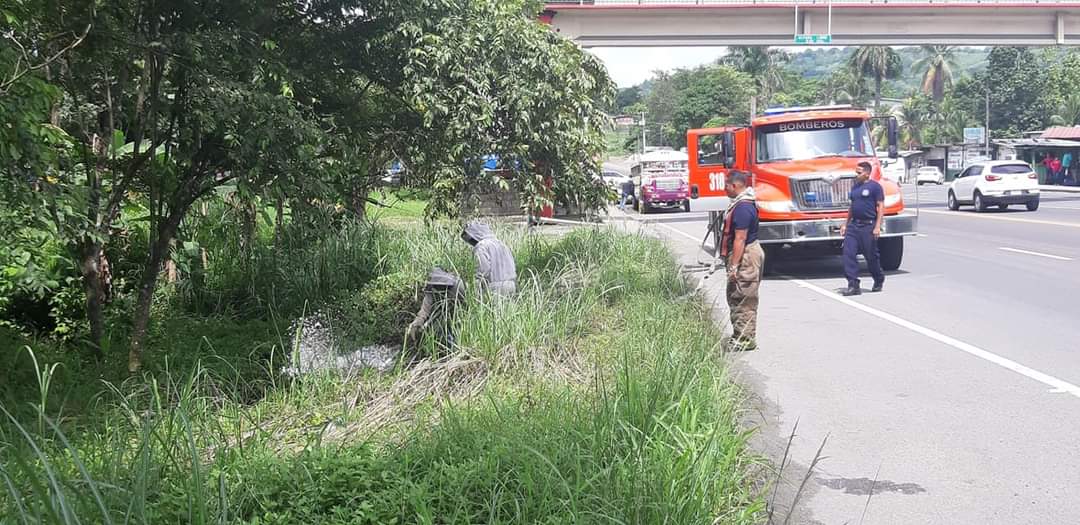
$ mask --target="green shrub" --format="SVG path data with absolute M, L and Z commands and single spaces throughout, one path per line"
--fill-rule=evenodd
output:
M 340 524 L 387 524 L 412 522 L 398 519 L 407 491 L 407 484 L 385 459 L 378 456 L 367 446 L 354 446 L 342 451 L 323 449 L 307 451 L 294 458 L 283 461 L 280 457 L 263 457 L 237 470 L 233 483 L 237 505 L 234 511 L 239 522 L 255 525 L 288 525 L 301 523 Z
M 338 304 L 331 308 L 339 322 L 339 340 L 346 341 L 359 347 L 380 343 L 400 343 L 406 328 L 411 321 L 418 307 L 417 297 L 421 284 L 416 276 L 406 272 L 400 271 L 378 277 L 365 285 L 357 292 L 351 294 Z

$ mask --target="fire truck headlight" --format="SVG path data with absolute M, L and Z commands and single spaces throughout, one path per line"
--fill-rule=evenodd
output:
M 887 194 L 884 199 L 883 207 L 889 208 L 895 206 L 901 202 L 901 197 L 900 193 L 895 193 L 893 194 Z
M 758 208 L 765 211 L 777 213 L 785 213 L 793 211 L 794 209 L 792 202 L 788 200 L 782 201 L 758 201 L 757 204 Z

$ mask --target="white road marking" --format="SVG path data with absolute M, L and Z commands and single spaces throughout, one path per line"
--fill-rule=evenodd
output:
M 937 214 L 946 215 L 957 217 L 965 217 L 1023 223 L 1039 224 L 1069 227 L 1080 228 L 1080 223 L 1075 223 L 1029 219 L 1023 219 L 989 214 L 971 213 L 955 211 L 947 211 L 922 209 L 921 213 Z
M 1000 250 L 1017 253 L 1036 256 L 1065 261 L 1072 261 L 1072 258 L 1048 254 L 1037 252 L 1018 249 L 1005 247 L 999 247 Z
M 870 307 L 814 285 L 802 280 L 787 278 L 799 286 L 904 328 L 908 329 L 956 349 L 1007 369 L 1051 387 L 1050 392 L 1071 394 L 1080 398 L 1080 387 L 985 350 L 880 310 Z
M 1080 206 L 1075 207 L 1067 206 L 1042 205 L 1041 205 L 1040 204 L 1040 209 L 1066 210 L 1073 211 L 1080 211 Z
M 698 239 L 682 231 L 668 225 L 661 223 L 654 223 L 642 222 L 645 224 L 650 224 L 662 227 L 680 235 L 693 241 L 697 243 L 702 241 L 702 239 Z

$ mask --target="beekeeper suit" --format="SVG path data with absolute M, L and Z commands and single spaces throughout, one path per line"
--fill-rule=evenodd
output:
M 514 258 L 509 248 L 502 242 L 496 238 L 494 233 L 488 225 L 477 222 L 472 222 L 466 225 L 461 238 L 472 246 L 477 260 L 477 281 L 481 287 L 501 296 L 510 296 L 516 292 L 516 270 Z

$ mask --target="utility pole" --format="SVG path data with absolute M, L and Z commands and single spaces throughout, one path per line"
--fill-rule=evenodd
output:
M 984 147 L 985 149 L 984 153 L 987 157 L 988 160 L 990 156 L 990 94 L 989 85 L 988 83 L 986 92 L 985 109 L 985 143 Z
M 642 128 L 641 151 L 644 156 L 646 149 L 646 119 L 644 110 L 641 114 L 641 124 Z

